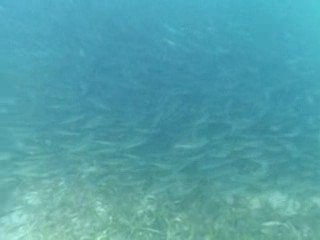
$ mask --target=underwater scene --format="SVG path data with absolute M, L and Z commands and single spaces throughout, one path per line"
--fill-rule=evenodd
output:
M 320 2 L 315 0 L 304 1 L 292 0 L 135 0 L 0 0 L 0 240 L 305 240 L 320 240 Z

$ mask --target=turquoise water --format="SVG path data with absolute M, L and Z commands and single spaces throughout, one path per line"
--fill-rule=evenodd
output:
M 320 6 L 316 1 L 215 1 L 131 1 L 127 0 L 91 1 L 10 1 L 0 0 L 0 239 L 9 240 L 79 240 L 161 239 L 166 240 L 230 240 L 319 239 L 320 209 L 320 106 L 319 62 L 320 58 L 320 33 L 318 29 Z

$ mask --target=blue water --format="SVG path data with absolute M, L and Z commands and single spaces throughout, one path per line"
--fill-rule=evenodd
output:
M 320 239 L 320 208 L 320 85 L 319 79 L 320 47 L 320 5 L 318 1 L 206 0 L 165 0 L 161 1 L 97 0 L 18 1 L 0 0 L 0 240 L 45 239 L 76 240 L 80 239 L 119 240 L 135 239 L 192 240 Z

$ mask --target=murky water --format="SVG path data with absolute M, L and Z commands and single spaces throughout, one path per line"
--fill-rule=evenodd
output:
M 91 240 L 150 239 L 176 240 L 255 239 L 319 239 L 320 191 L 318 186 L 320 181 L 320 92 L 318 63 L 320 59 L 319 32 L 317 23 L 320 6 L 317 2 L 277 1 L 179 1 L 140 2 L 118 1 L 5 1 L 0 1 L 1 54 L 0 59 L 0 239 L 10 240 L 31 239 Z

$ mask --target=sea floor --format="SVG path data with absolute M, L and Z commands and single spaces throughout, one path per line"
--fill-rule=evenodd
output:
M 126 132 L 120 140 L 115 141 L 103 140 L 93 135 L 82 134 L 71 131 L 54 131 L 44 134 L 32 134 L 33 130 L 26 127 L 10 131 L 19 140 L 11 150 L 8 146 L 0 155 L 0 239 L 10 240 L 91 239 L 101 240 L 146 239 L 184 240 L 189 239 L 235 239 L 239 240 L 260 239 L 298 239 L 320 239 L 320 191 L 316 183 L 319 182 L 320 168 L 315 155 L 308 154 L 292 142 L 270 136 L 259 139 L 255 137 L 226 137 L 222 140 L 210 139 L 194 139 L 174 144 L 165 152 L 153 152 L 144 131 Z

